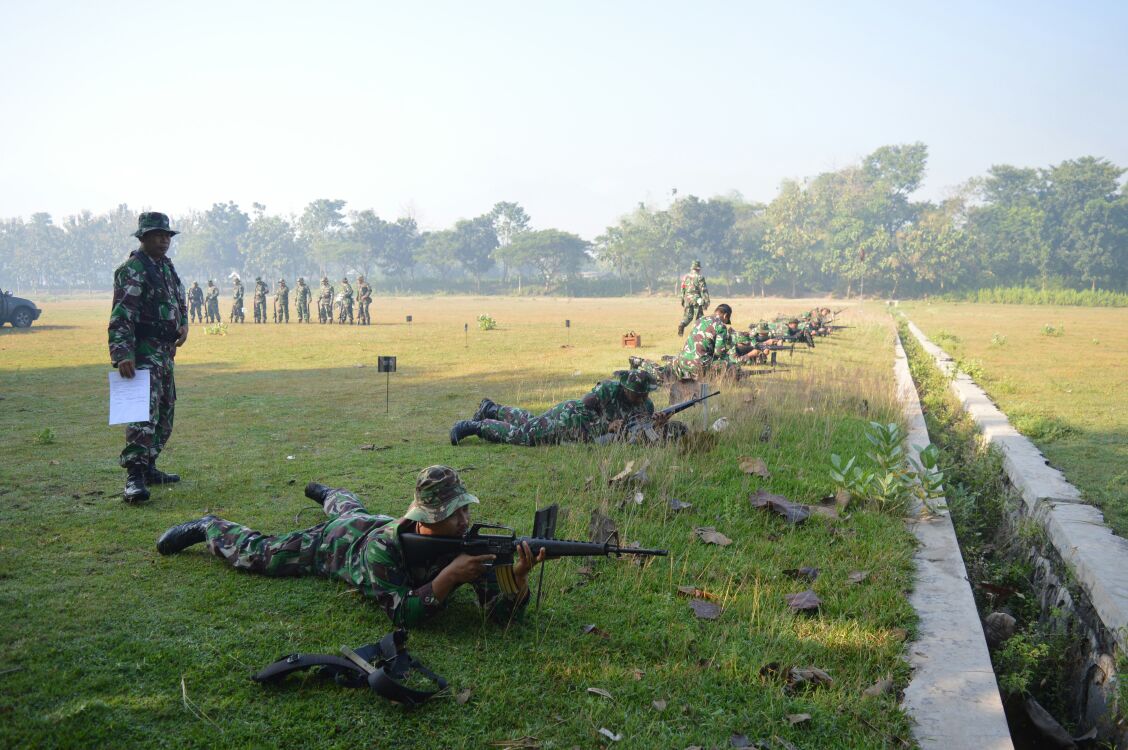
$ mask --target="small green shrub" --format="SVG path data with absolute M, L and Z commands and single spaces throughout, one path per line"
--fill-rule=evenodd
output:
M 497 323 L 495 319 L 488 314 L 482 314 L 477 317 L 477 320 L 479 329 L 484 331 L 489 330 L 497 329 Z
M 1028 693 L 1035 676 L 1043 673 L 1043 663 L 1050 654 L 1049 643 L 1031 637 L 1029 633 L 1015 633 L 997 652 L 995 665 L 998 676 L 1000 689 L 1007 694 L 1023 695 Z
M 1058 337 L 1064 336 L 1065 332 L 1064 323 L 1059 323 L 1057 327 L 1051 324 L 1044 324 L 1041 329 L 1041 334 L 1045 336 Z
M 37 445 L 50 445 L 55 443 L 56 435 L 52 428 L 48 427 L 37 433 L 33 439 L 33 443 Z
M 990 345 L 998 347 L 1005 346 L 1007 342 L 1007 336 L 997 332 L 993 334 L 991 340 Z
M 943 347 L 950 347 L 962 343 L 962 340 L 959 336 L 944 329 L 940 329 L 933 337 L 937 344 Z
M 204 330 L 206 335 L 218 335 L 223 336 L 227 335 L 228 327 L 226 323 L 219 323 L 217 324 L 207 325 Z
M 1029 438 L 1043 442 L 1051 442 L 1075 434 L 1077 430 L 1059 418 L 1042 415 L 1020 413 L 1012 416 L 1012 423 L 1017 430 Z
M 979 360 L 967 360 L 957 357 L 954 361 L 954 366 L 953 375 L 957 374 L 962 372 L 977 382 L 981 382 L 987 379 L 987 374 L 982 364 Z

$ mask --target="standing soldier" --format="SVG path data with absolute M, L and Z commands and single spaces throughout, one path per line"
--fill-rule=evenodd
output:
M 233 302 L 230 315 L 230 322 L 237 322 L 243 323 L 245 319 L 245 315 L 243 306 L 244 294 L 244 289 L 239 277 L 235 275 L 233 285 Z
M 123 378 L 134 378 L 138 369 L 146 369 L 150 372 L 149 421 L 128 423 L 125 430 L 126 445 L 118 461 L 129 473 L 122 498 L 129 504 L 149 499 L 148 485 L 178 482 L 180 477 L 156 469 L 156 460 L 172 433 L 176 395 L 173 373 L 175 351 L 187 340 L 189 322 L 184 288 L 167 254 L 176 231 L 171 230 L 167 215 L 155 212 L 140 213 L 136 236 L 141 244 L 114 273 L 113 303 L 108 326 L 108 338 L 111 363 Z
M 333 324 L 333 310 L 334 290 L 326 276 L 322 276 L 318 299 L 319 323 L 324 324 Z
M 299 323 L 310 323 L 310 311 L 309 304 L 313 294 L 304 281 L 304 277 L 299 277 L 295 288 L 296 302 L 296 310 Z
M 253 301 L 254 309 L 254 323 L 265 323 L 266 303 L 266 296 L 268 292 L 268 286 L 263 282 L 261 277 L 256 277 Z
M 346 277 L 342 277 L 342 290 L 340 296 L 340 302 L 339 323 L 344 324 L 347 318 L 349 324 L 353 324 L 353 314 L 354 310 L 353 305 L 353 290 Z
M 203 291 L 199 286 L 197 281 L 194 281 L 188 293 L 188 298 L 190 318 L 190 322 L 203 322 L 203 316 L 201 310 L 204 299 Z
M 215 284 L 214 280 L 209 280 L 205 300 L 205 312 L 207 323 L 221 323 L 221 318 L 218 302 L 219 295 L 219 291 Z
M 678 336 L 682 335 L 687 325 L 702 318 L 710 303 L 709 295 L 705 278 L 700 273 L 701 264 L 699 260 L 694 260 L 691 266 L 691 271 L 682 278 L 679 286 L 681 304 L 684 310 L 683 317 L 678 329 Z
M 284 322 L 288 324 L 289 318 L 289 290 L 284 279 L 279 279 L 278 284 L 275 289 L 274 294 L 274 323 Z
M 357 325 L 371 325 L 369 310 L 372 298 L 372 287 L 366 282 L 365 277 L 362 275 L 358 277 L 358 308 Z

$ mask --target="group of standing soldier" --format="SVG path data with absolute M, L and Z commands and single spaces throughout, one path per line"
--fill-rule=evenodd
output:
M 357 277 L 358 287 L 355 293 L 346 276 L 341 279 L 341 289 L 338 294 L 324 275 L 316 297 L 317 321 L 322 324 L 342 324 L 371 325 L 370 307 L 372 300 L 372 288 L 363 275 Z M 272 307 L 271 318 L 274 323 L 289 323 L 291 290 L 284 279 L 279 279 L 272 291 L 260 275 L 255 280 L 252 299 L 254 323 L 268 323 L 267 298 L 272 295 Z M 213 280 L 209 280 L 206 295 L 195 281 L 187 294 L 191 322 L 219 323 L 222 319 L 219 310 L 219 291 Z M 298 277 L 296 287 L 292 290 L 298 323 L 312 323 L 311 304 L 315 299 L 314 293 L 302 277 Z M 236 275 L 233 280 L 232 301 L 229 323 L 245 323 L 244 300 L 244 287 L 240 278 Z

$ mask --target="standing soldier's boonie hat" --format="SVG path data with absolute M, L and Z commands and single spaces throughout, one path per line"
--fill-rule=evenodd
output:
M 694 260 L 691 265 L 691 269 L 695 270 L 699 270 L 701 267 L 701 262 L 698 260 Z
M 140 239 L 147 233 L 153 231 L 162 231 L 174 235 L 179 234 L 179 231 L 170 229 L 170 223 L 167 215 L 159 212 L 142 212 L 138 218 L 138 229 L 132 236 Z
M 473 503 L 479 503 L 478 498 L 467 492 L 462 484 L 458 474 L 453 468 L 441 465 L 434 465 L 421 470 L 417 477 L 414 500 L 405 513 L 404 518 L 425 523 L 438 523 L 449 517 L 460 508 Z

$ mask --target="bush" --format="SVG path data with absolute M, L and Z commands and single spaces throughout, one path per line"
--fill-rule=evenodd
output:
M 54 430 L 48 427 L 37 433 L 33 439 L 33 443 L 39 445 L 50 445 L 54 443 L 56 438 Z
M 479 329 L 483 331 L 497 329 L 497 323 L 495 319 L 488 314 L 482 314 L 477 317 L 477 320 Z
M 1064 324 L 1060 322 L 1057 327 L 1052 324 L 1044 324 L 1041 329 L 1041 334 L 1045 336 L 1060 337 L 1064 335 L 1065 331 Z
M 1058 305 L 1104 307 L 1128 307 L 1128 294 L 1106 290 L 1038 289 L 1030 287 L 997 287 L 944 295 L 948 301 L 967 301 L 996 304 Z

